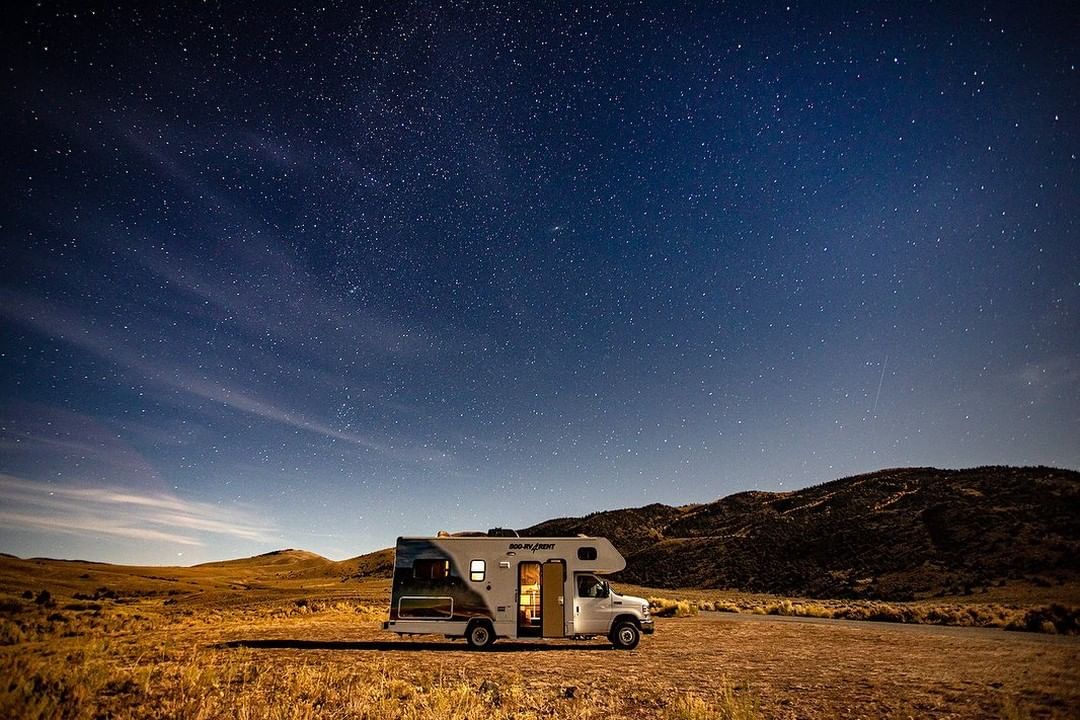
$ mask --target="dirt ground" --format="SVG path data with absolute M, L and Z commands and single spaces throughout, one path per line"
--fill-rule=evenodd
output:
M 696 616 L 658 621 L 657 632 L 631 653 L 616 651 L 600 640 L 584 643 L 565 641 L 526 642 L 500 641 L 488 652 L 469 652 L 462 642 L 433 638 L 401 639 L 372 627 L 319 624 L 297 632 L 230 633 L 214 650 L 227 653 L 244 647 L 271 663 L 305 660 L 392 664 L 406 681 L 421 671 L 447 677 L 460 676 L 473 683 L 523 682 L 530 691 L 556 696 L 573 687 L 575 696 L 616 695 L 647 716 L 663 695 L 689 692 L 709 700 L 724 679 L 758 698 L 763 718 L 956 718 L 1018 716 L 1066 718 L 1080 716 L 1080 638 L 991 630 L 708 613 Z

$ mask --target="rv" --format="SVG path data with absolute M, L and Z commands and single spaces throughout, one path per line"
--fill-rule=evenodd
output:
M 586 639 L 606 635 L 616 648 L 631 650 L 637 646 L 642 633 L 652 634 L 654 625 L 645 599 L 620 595 L 599 575 L 623 570 L 626 561 L 607 539 L 592 537 L 532 538 L 477 536 L 451 536 L 443 534 L 436 537 L 401 537 L 397 539 L 389 617 L 382 629 L 403 634 L 441 634 L 451 638 L 464 637 L 471 648 L 484 649 L 498 638 L 563 638 Z

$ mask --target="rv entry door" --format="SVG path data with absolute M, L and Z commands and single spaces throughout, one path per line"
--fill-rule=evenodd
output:
M 542 581 L 541 585 L 542 607 L 541 608 L 543 637 L 565 637 L 564 607 L 565 563 L 561 561 L 548 561 L 542 567 Z

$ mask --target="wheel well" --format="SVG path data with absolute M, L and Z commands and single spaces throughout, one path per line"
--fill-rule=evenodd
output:
M 470 621 L 467 626 L 464 634 L 467 636 L 476 625 L 483 625 L 487 627 L 489 631 L 494 637 L 494 629 L 492 621 L 486 618 L 477 618 Z
M 611 627 L 612 629 L 621 622 L 627 621 L 633 623 L 640 631 L 640 619 L 631 614 L 623 614 L 615 617 L 612 622 Z

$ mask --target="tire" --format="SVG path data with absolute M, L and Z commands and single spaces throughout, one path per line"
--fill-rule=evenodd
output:
M 614 626 L 609 637 L 615 649 L 631 650 L 635 649 L 639 643 L 641 635 L 639 629 L 634 623 L 627 621 L 621 621 Z
M 490 624 L 485 622 L 476 622 L 467 629 L 465 637 L 470 648 L 480 650 L 489 648 L 495 640 L 494 630 Z

